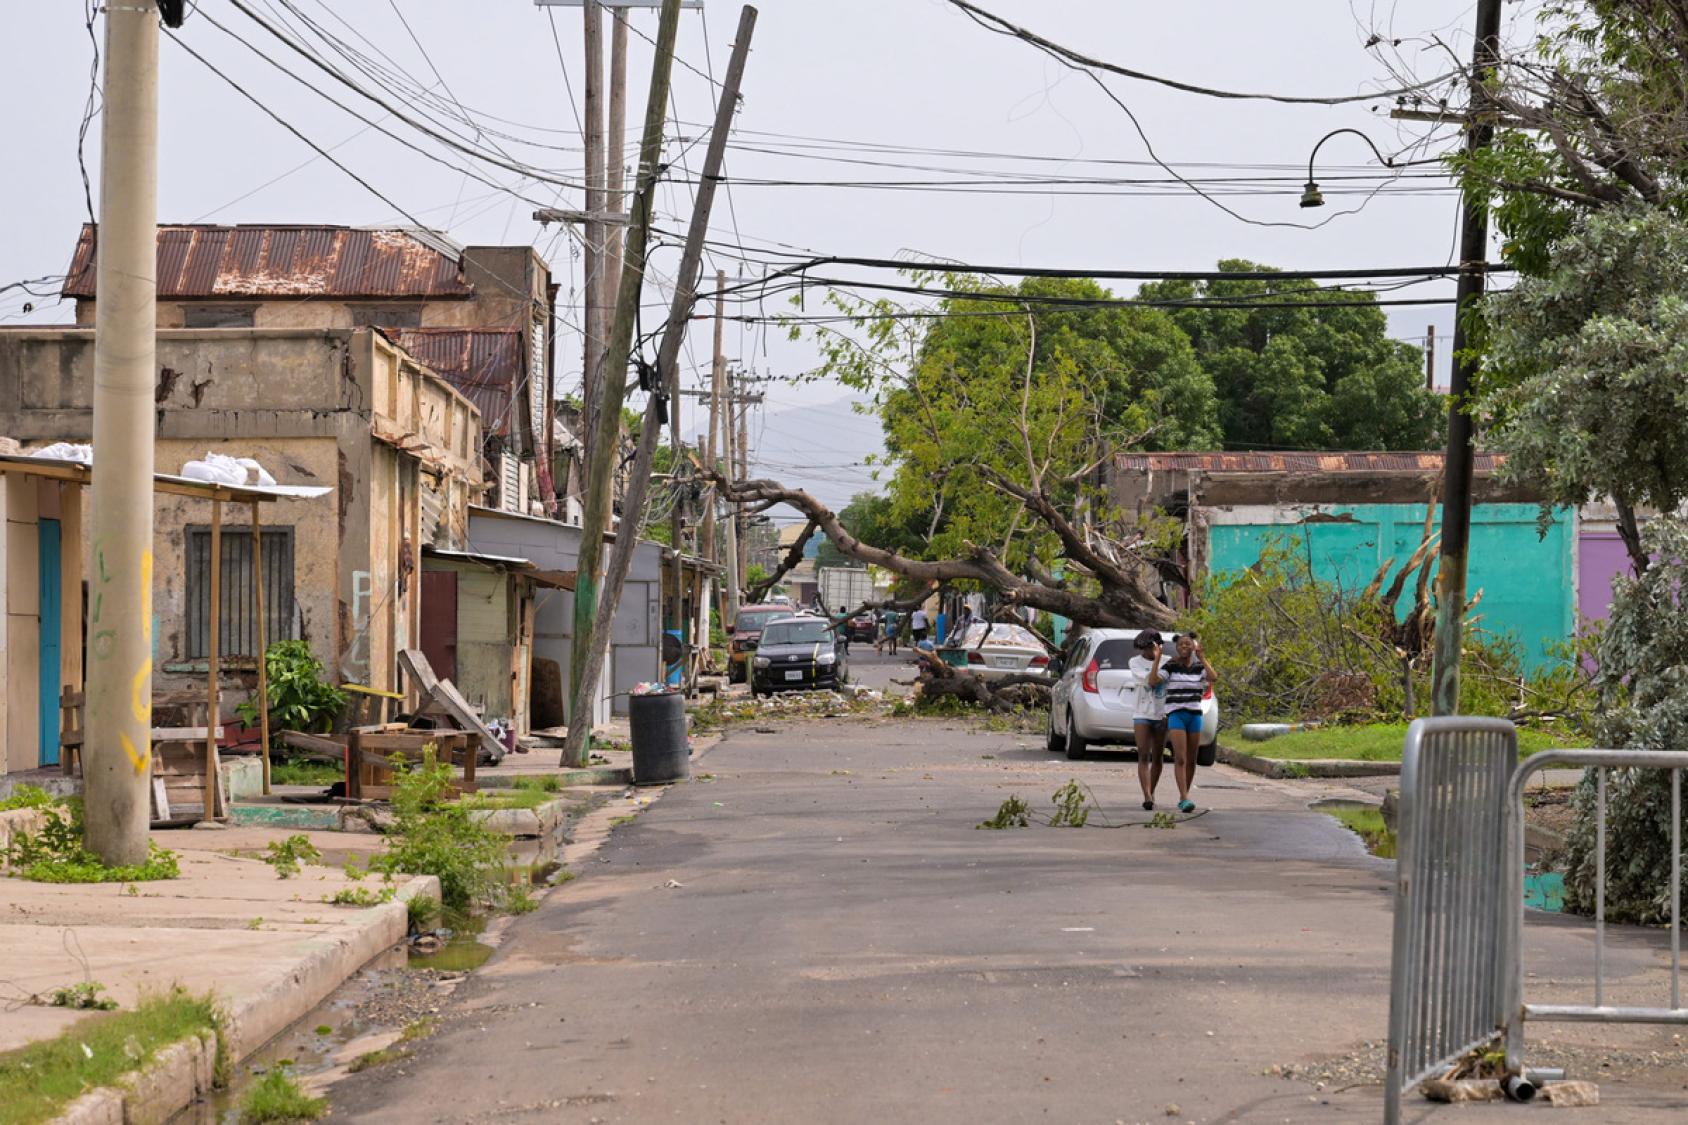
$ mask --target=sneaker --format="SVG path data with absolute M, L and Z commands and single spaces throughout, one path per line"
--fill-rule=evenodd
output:
M 1194 812 L 1196 808 L 1195 802 L 1187 798 L 1180 801 L 1177 807 L 1180 812 L 1188 814 Z

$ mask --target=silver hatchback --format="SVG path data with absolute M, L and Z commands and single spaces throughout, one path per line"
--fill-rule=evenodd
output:
M 1114 629 L 1091 629 L 1069 643 L 1062 656 L 1058 678 L 1052 690 L 1046 742 L 1050 752 L 1065 753 L 1068 758 L 1081 759 L 1093 744 L 1135 745 L 1134 714 L 1139 677 L 1130 667 L 1130 659 L 1137 654 L 1133 643 L 1140 630 Z M 1212 765 L 1220 719 L 1217 701 L 1210 687 L 1203 697 L 1199 765 Z

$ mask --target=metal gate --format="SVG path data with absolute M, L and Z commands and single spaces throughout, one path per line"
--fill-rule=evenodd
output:
M 1501 961 L 1507 968 L 1502 1010 L 1508 1072 L 1522 1074 L 1525 1020 L 1569 1022 L 1688 1024 L 1688 1008 L 1683 1007 L 1681 987 L 1681 889 L 1682 839 L 1681 771 L 1688 766 L 1688 753 L 1654 751 L 1568 750 L 1538 753 L 1517 767 L 1511 782 L 1508 803 L 1505 904 L 1508 917 L 1502 936 Z M 1525 853 L 1524 792 L 1530 778 L 1543 769 L 1569 766 L 1595 769 L 1596 893 L 1593 1005 L 1535 1005 L 1527 1003 L 1522 955 L 1524 914 L 1523 893 Z M 1605 1000 L 1605 938 L 1607 774 L 1614 769 L 1667 769 L 1671 771 L 1670 981 L 1668 1007 L 1611 1006 Z
M 1506 975 L 1499 958 L 1504 912 L 1507 796 L 1517 752 L 1516 729 L 1504 720 L 1453 717 L 1416 720 L 1408 730 L 1402 761 L 1385 1108 L 1387 1125 L 1400 1122 L 1402 1095 L 1447 1064 L 1498 1036 Z

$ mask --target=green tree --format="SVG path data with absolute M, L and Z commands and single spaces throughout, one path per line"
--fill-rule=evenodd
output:
M 1442 400 L 1425 389 L 1422 351 L 1387 337 L 1387 320 L 1371 294 L 1323 290 L 1311 281 L 1292 279 L 1266 281 L 1229 279 L 1198 284 L 1175 280 L 1144 285 L 1140 296 L 1158 301 L 1247 300 L 1252 308 L 1190 307 L 1173 313 L 1215 385 L 1224 444 L 1230 447 L 1376 450 L 1423 449 L 1437 442 Z M 1256 273 L 1271 269 L 1251 262 L 1228 259 L 1219 263 L 1221 272 Z
M 1505 473 L 1542 494 L 1544 522 L 1551 508 L 1611 498 L 1618 510 L 1620 531 L 1638 571 L 1649 565 L 1635 513 L 1640 505 L 1671 513 L 1688 499 L 1688 374 L 1688 224 L 1660 208 L 1630 205 L 1587 215 L 1574 235 L 1554 245 L 1546 274 L 1521 279 L 1514 289 L 1489 300 L 1490 365 L 1496 376 L 1481 405 L 1490 444 L 1508 455 Z

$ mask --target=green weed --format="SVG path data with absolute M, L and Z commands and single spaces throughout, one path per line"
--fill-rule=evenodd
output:
M 83 1010 L 93 1010 L 108 1011 L 117 1009 L 119 1005 L 115 1000 L 100 995 L 106 990 L 99 982 L 86 981 L 79 984 L 57 988 L 50 995 L 49 1006 Z
M 180 873 L 177 855 L 148 840 L 148 859 L 140 865 L 108 866 L 83 844 L 82 803 L 78 798 L 66 801 L 45 818 L 45 823 L 38 833 L 16 833 L 4 855 L 5 865 L 15 874 L 32 881 L 50 883 L 131 883 L 177 878 Z
M 250 1123 L 313 1121 L 323 1116 L 327 1109 L 326 1099 L 307 1096 L 294 1079 L 288 1066 L 277 1065 L 249 1088 L 241 1101 L 241 1120 L 243 1124 Z
M 267 846 L 264 861 L 273 868 L 280 879 L 287 879 L 298 873 L 302 865 L 316 862 L 322 855 L 305 834 L 296 834 L 283 840 L 270 842 Z
M 58 799 L 44 789 L 28 784 L 17 785 L 10 795 L 0 800 L 0 812 L 29 808 L 47 808 L 57 804 Z

